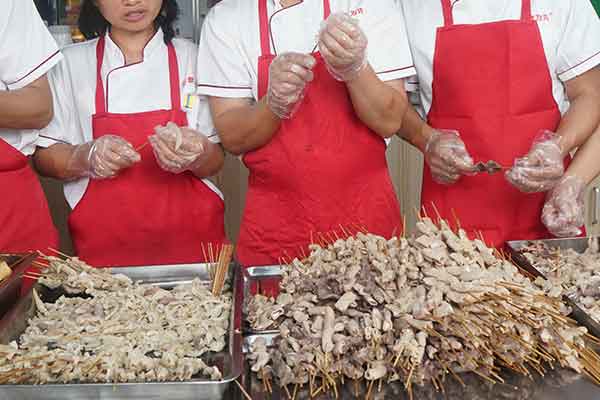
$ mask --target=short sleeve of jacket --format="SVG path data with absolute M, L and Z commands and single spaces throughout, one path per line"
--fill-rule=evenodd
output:
M 44 128 L 39 131 L 41 135 L 60 140 L 75 145 L 81 144 L 86 142 L 85 136 L 77 117 L 78 113 L 75 104 L 71 73 L 69 62 L 66 60 L 55 67 L 48 74 L 48 79 L 53 97 L 54 111 L 53 117 L 50 123 Z M 39 137 L 37 145 L 41 147 L 49 147 L 54 144 L 59 143 L 55 140 Z
M 366 7 L 356 10 L 358 20 L 369 41 L 367 52 L 368 58 L 371 65 L 380 78 L 384 81 L 406 78 L 416 74 L 410 49 L 405 25 L 401 10 L 392 0 L 378 0 L 369 3 Z
M 568 13 L 565 17 L 566 19 L 563 25 L 563 30 L 558 49 L 558 55 L 557 72 L 559 77 L 563 82 L 574 78 L 586 72 L 596 66 L 600 64 L 600 21 L 590 1 L 574 0 L 570 0 Z
M 198 93 L 202 95 L 233 98 L 252 98 L 252 80 L 242 47 L 240 31 L 244 26 L 237 26 L 236 22 L 239 11 L 235 2 L 229 2 L 225 1 L 214 6 L 206 17 L 202 31 L 199 48 L 197 74 Z
M 60 61 L 61 56 L 56 43 L 45 26 L 32 0 L 3 0 L 2 9 L 0 13 L 0 80 L 10 90 L 16 90 L 24 87 L 43 76 L 55 65 Z

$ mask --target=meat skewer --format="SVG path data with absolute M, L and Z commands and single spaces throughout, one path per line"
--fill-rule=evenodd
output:
M 0 383 L 8 384 L 87 383 L 111 383 L 183 381 L 198 377 L 214 380 L 222 379 L 222 375 L 218 367 L 207 365 L 203 359 L 205 355 L 225 350 L 233 300 L 230 290 L 214 296 L 205 283 L 199 280 L 167 290 L 154 286 L 134 283 L 125 276 L 112 274 L 105 270 L 92 268 L 76 258 L 45 257 L 49 264 L 38 281 L 52 289 L 62 289 L 71 294 L 86 294 L 88 297 L 61 297 L 54 303 L 45 303 L 34 288 L 32 295 L 38 313 L 18 340 L 7 345 L 0 345 Z
M 248 321 L 254 330 L 279 329 L 279 335 L 272 349 L 259 339 L 251 345 L 249 358 L 254 371 L 267 378 L 276 377 L 282 387 L 309 385 L 315 372 L 327 387 L 334 389 L 340 379 L 367 380 L 369 386 L 380 380 L 403 382 L 407 390 L 429 383 L 439 385 L 449 375 L 460 382 L 460 372 L 471 372 L 491 384 L 505 380 L 499 372 L 502 365 L 529 377 L 532 371 L 543 371 L 544 363 L 557 364 L 594 377 L 600 369 L 600 359 L 587 346 L 587 331 L 564 316 L 568 313 L 559 296 L 549 296 L 520 272 L 517 267 L 501 253 L 487 246 L 483 237 L 472 241 L 462 229 L 452 230 L 447 222 L 441 219 L 435 223 L 424 212 L 419 214 L 416 237 L 387 239 L 363 233 L 327 244 L 311 244 L 309 256 L 303 260 L 294 259 L 284 267 L 279 296 L 275 299 L 257 295 L 246 303 Z

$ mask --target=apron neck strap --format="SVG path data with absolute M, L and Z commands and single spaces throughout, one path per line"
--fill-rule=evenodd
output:
M 521 19 L 524 21 L 529 21 L 532 19 L 531 4 L 531 0 L 522 0 Z
M 453 5 L 460 0 L 441 0 L 444 18 L 444 25 L 449 26 L 454 25 L 453 16 Z M 531 0 L 522 0 L 521 15 L 521 21 L 530 21 L 532 16 L 531 11 Z
M 101 36 L 97 43 L 96 49 L 97 71 L 97 77 L 95 99 L 95 107 L 96 113 L 105 113 L 107 108 L 105 99 L 105 95 L 102 78 L 102 68 L 105 50 L 105 36 Z
M 106 43 L 105 36 L 101 36 L 97 43 L 96 50 L 97 68 L 95 102 L 97 114 L 106 113 L 108 108 L 102 79 L 102 69 L 105 51 L 105 45 Z M 180 86 L 178 62 L 176 52 L 172 42 L 167 44 L 168 54 L 170 89 L 171 105 L 172 109 L 179 110 L 181 101 Z
M 271 40 L 270 19 L 268 15 L 267 0 L 259 0 L 258 8 L 259 14 L 259 27 L 260 31 L 261 53 L 262 56 L 271 56 Z M 325 20 L 329 17 L 331 13 L 330 0 L 323 0 L 324 20 Z

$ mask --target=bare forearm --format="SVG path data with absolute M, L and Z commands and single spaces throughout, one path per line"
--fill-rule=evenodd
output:
M 431 126 L 428 125 L 426 121 L 424 121 L 413 107 L 412 105 L 409 105 L 403 121 L 402 126 L 397 135 L 423 152 L 425 152 L 426 145 L 434 130 Z
M 563 117 L 556 132 L 562 137 L 561 146 L 565 155 L 574 149 L 582 145 L 596 129 L 600 121 L 600 67 L 597 67 L 569 81 L 565 85 L 570 104 L 569 108 Z
M 211 143 L 210 144 L 207 149 L 207 154 L 203 158 L 202 162 L 196 167 L 191 167 L 191 172 L 197 177 L 202 179 L 216 175 L 220 171 L 223 166 L 224 162 L 224 153 L 222 148 L 219 144 Z
M 563 149 L 565 155 L 576 148 L 582 145 L 590 136 L 598 125 L 600 118 L 600 94 L 597 96 L 581 96 L 575 99 L 571 104 L 569 109 L 562 119 L 557 132 L 562 138 L 561 142 Z
M 215 125 L 219 133 L 223 147 L 229 152 L 235 155 L 239 155 L 256 149 L 268 143 L 280 126 L 280 119 L 269 109 L 264 98 L 255 104 L 249 104 L 229 109 L 221 113 L 218 112 L 214 102 L 220 99 L 211 99 L 211 108 L 213 112 L 214 120 Z
M 48 83 L 45 77 L 43 77 L 24 88 L 12 91 L 0 91 L 0 128 L 15 129 L 40 129 L 46 126 L 50 121 L 53 114 L 52 97 Z
M 48 148 L 38 148 L 33 158 L 35 167 L 41 175 L 61 180 L 71 180 L 79 178 L 80 174 L 74 172 L 78 169 L 69 168 L 69 164 L 73 158 L 76 146 L 64 144 L 56 144 Z
M 573 161 L 569 167 L 566 174 L 578 176 L 580 178 L 587 184 L 591 183 L 600 173 L 600 162 L 598 159 L 598 155 L 600 152 L 600 126 L 582 147 L 579 148 Z
M 381 81 L 370 66 L 368 66 L 361 71 L 357 78 L 347 83 L 347 85 L 355 111 L 362 122 L 382 137 L 387 138 L 392 136 L 398 132 L 401 127 L 408 105 L 407 97 L 403 87 L 396 89 Z

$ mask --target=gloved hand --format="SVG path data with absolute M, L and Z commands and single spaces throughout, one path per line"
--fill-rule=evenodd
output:
M 547 195 L 545 204 L 542 213 L 542 221 L 549 231 L 554 235 L 558 237 L 575 237 L 582 234 L 581 228 L 585 223 L 585 205 L 584 196 L 586 185 L 582 179 L 573 175 L 565 175 L 559 182 Z
M 121 137 L 113 135 L 106 135 L 92 141 L 81 145 L 76 146 L 67 165 L 67 169 L 70 175 L 80 177 L 85 176 L 96 179 L 105 179 L 114 178 L 122 170 L 130 167 L 141 160 L 139 153 L 135 151 L 132 145 Z
M 300 103 L 304 95 L 304 90 L 308 82 L 313 81 L 313 74 L 312 70 L 316 64 L 316 60 L 312 56 L 298 53 L 285 53 L 276 57 L 271 64 L 269 70 L 269 79 L 268 90 L 266 100 L 267 104 L 274 114 L 283 119 L 289 119 L 293 114 Z
M 472 175 L 475 171 L 475 167 L 473 159 L 468 153 L 465 145 L 457 131 L 446 131 L 436 130 L 430 138 L 425 149 L 425 159 L 431 170 L 434 181 L 444 185 L 448 185 L 456 183 L 462 175 Z
M 177 174 L 188 170 L 192 170 L 204 162 L 207 154 L 207 149 L 210 144 L 207 138 L 202 134 L 189 128 L 181 128 L 172 122 L 170 122 L 165 126 L 160 126 L 155 128 L 155 135 L 150 136 L 148 139 L 152 147 L 157 162 L 162 169 L 169 172 Z
M 516 159 L 512 168 L 506 172 L 506 177 L 509 182 L 523 192 L 528 193 L 544 192 L 553 188 L 563 176 L 564 172 L 563 156 L 561 145 L 561 137 L 553 132 L 547 131 L 543 131 L 534 141 L 533 145 L 530 151 L 526 156 Z
M 319 35 L 319 49 L 326 63 L 328 69 L 335 79 L 346 82 L 353 80 L 367 65 L 367 57 L 366 53 L 367 49 L 368 41 L 366 36 L 359 26 L 357 21 L 346 13 L 337 13 L 329 16 L 327 20 L 322 23 Z

